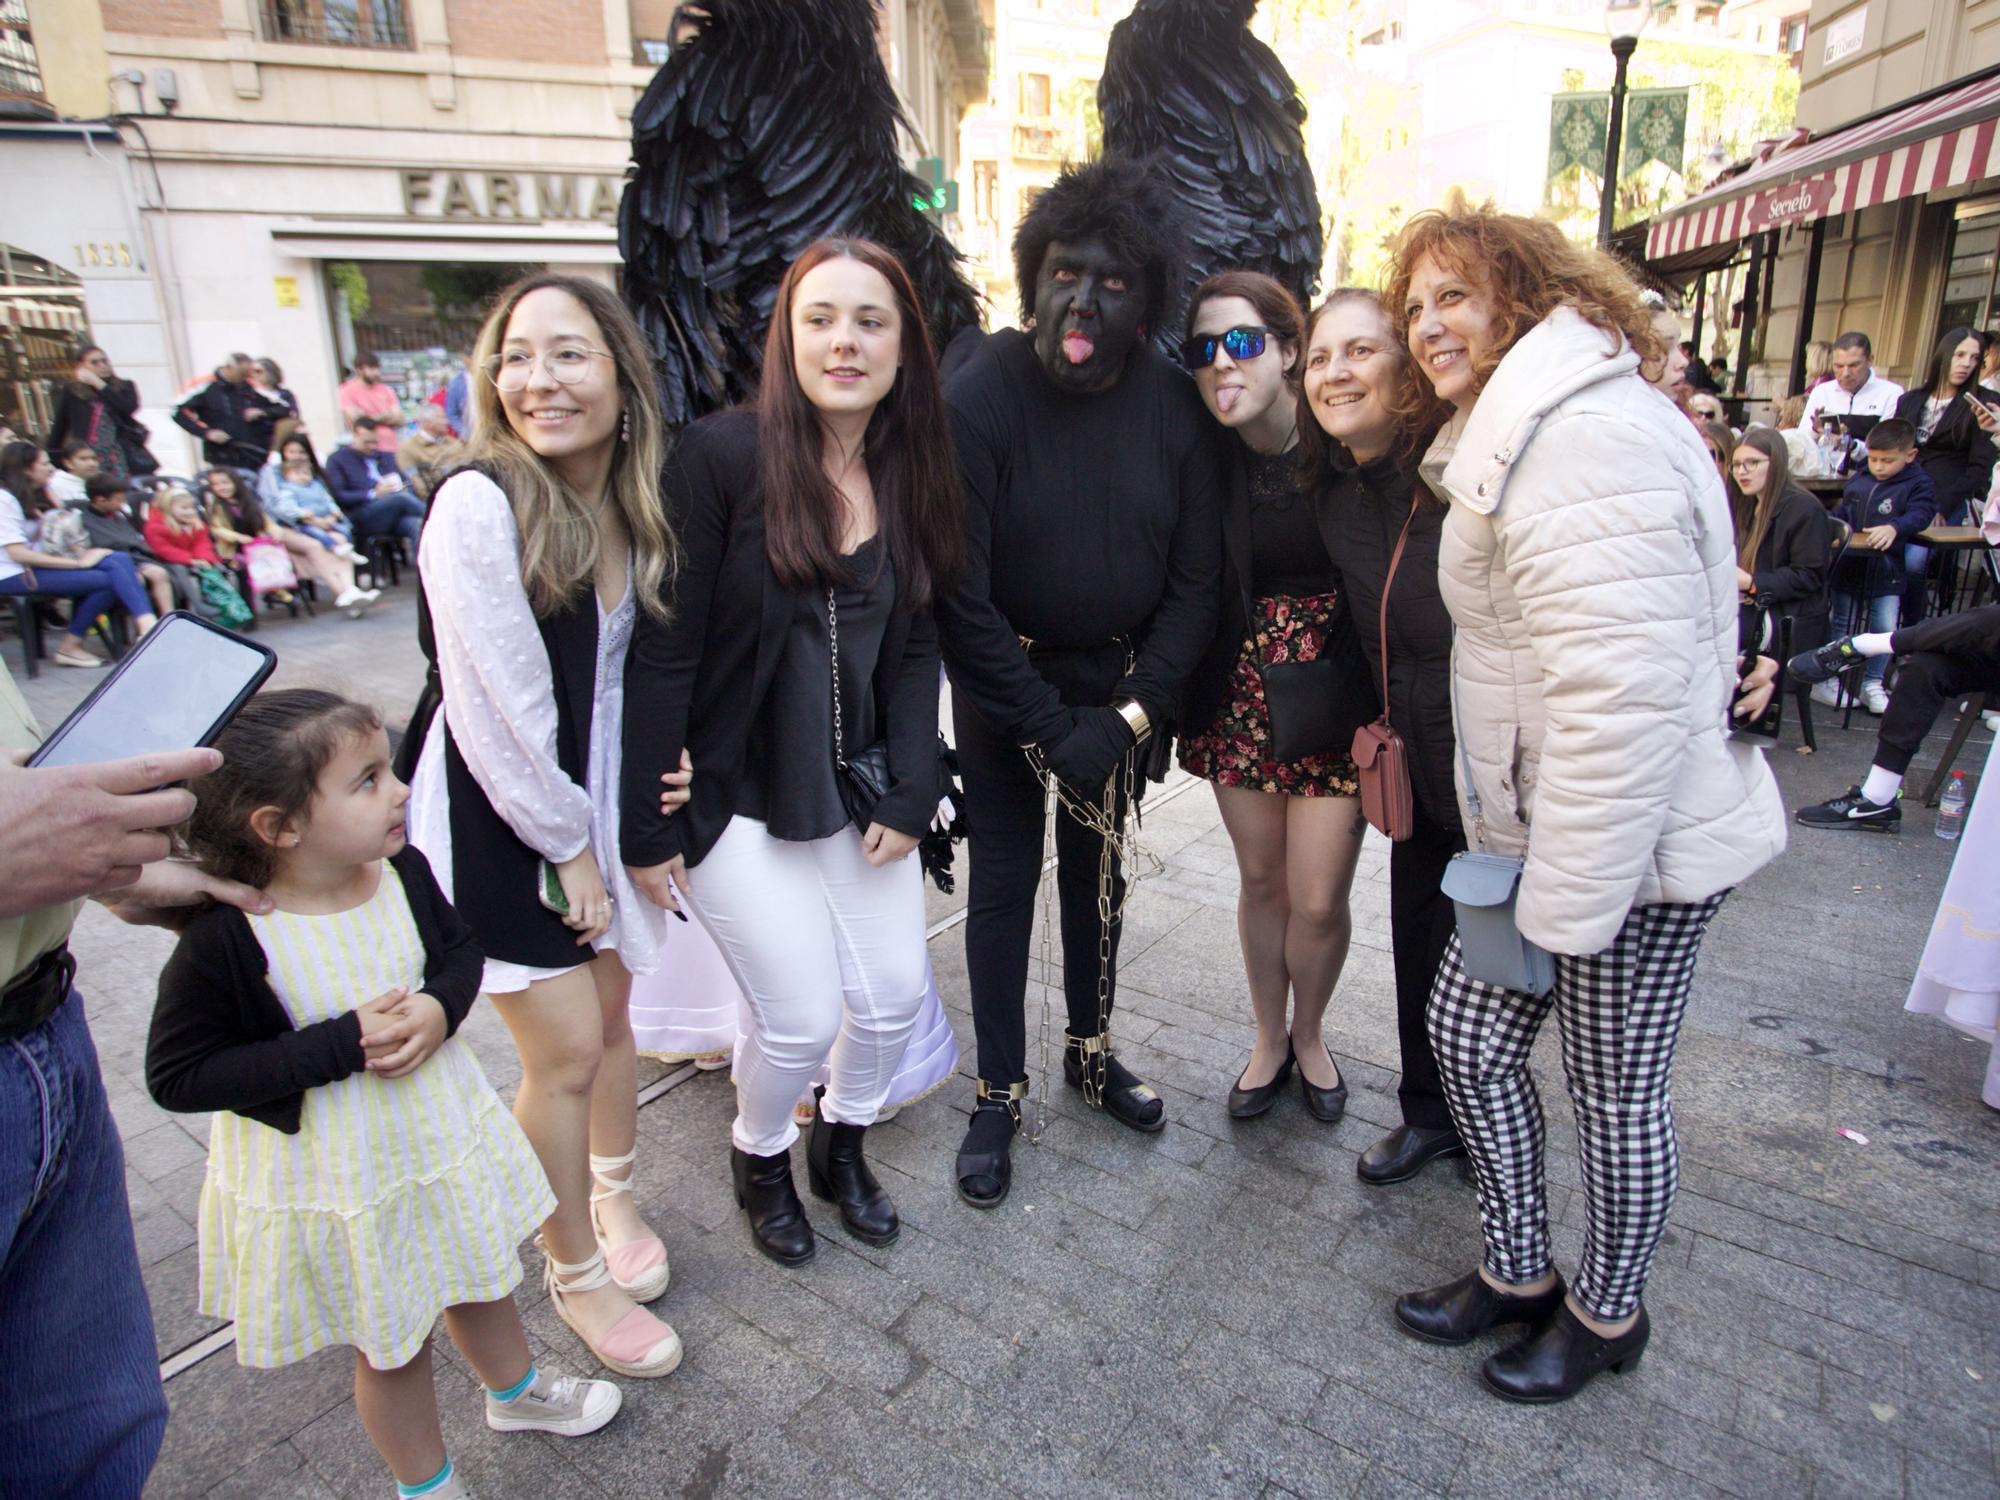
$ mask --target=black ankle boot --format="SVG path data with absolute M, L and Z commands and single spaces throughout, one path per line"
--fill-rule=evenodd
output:
M 998 1088 L 981 1078 L 977 1087 L 977 1102 L 955 1163 L 956 1188 L 961 1199 L 973 1208 L 988 1209 L 999 1206 L 1011 1189 L 1011 1143 L 1021 1124 L 1019 1101 L 1027 1096 L 1026 1080 Z
M 899 1236 L 900 1224 L 896 1209 L 863 1157 L 863 1139 L 868 1127 L 829 1122 L 824 1115 L 823 1088 L 815 1090 L 821 1106 L 816 1112 L 808 1144 L 809 1185 L 815 1197 L 838 1204 L 846 1228 L 864 1242 L 879 1246 L 892 1243 Z
M 1086 1102 L 1132 1128 L 1145 1133 L 1155 1133 L 1165 1128 L 1164 1104 L 1155 1091 L 1141 1081 L 1111 1053 L 1109 1030 L 1094 1037 L 1081 1037 L 1065 1032 L 1064 1075 L 1068 1085 L 1083 1092 Z
M 789 1151 L 770 1156 L 755 1156 L 732 1145 L 732 1166 L 736 1200 L 746 1211 L 753 1238 L 761 1251 L 779 1263 L 794 1267 L 812 1260 L 816 1247 L 815 1235 L 794 1187 Z
M 1650 1323 L 1642 1306 L 1633 1325 L 1623 1334 L 1608 1340 L 1589 1330 L 1564 1303 L 1546 1326 L 1519 1343 L 1490 1357 L 1482 1367 L 1482 1376 L 1489 1389 L 1506 1400 L 1526 1404 L 1551 1404 L 1571 1398 L 1606 1368 L 1621 1373 L 1636 1368 L 1649 1340 Z
M 1535 1332 L 1560 1308 L 1567 1288 L 1558 1274 L 1552 1289 L 1534 1295 L 1515 1295 L 1497 1291 L 1476 1271 L 1450 1284 L 1398 1297 L 1393 1311 L 1400 1328 L 1414 1337 L 1437 1344 L 1458 1345 L 1468 1343 L 1497 1326 L 1522 1323 Z

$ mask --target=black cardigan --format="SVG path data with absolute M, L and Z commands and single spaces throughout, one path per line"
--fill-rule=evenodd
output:
M 295 1029 L 269 982 L 267 959 L 243 912 L 219 904 L 199 914 L 188 927 L 162 973 L 145 1056 L 148 1092 L 164 1108 L 178 1112 L 231 1111 L 291 1135 L 299 1131 L 305 1091 L 360 1072 L 365 1064 L 358 1013 L 354 1011 Z M 472 934 L 445 899 L 420 851 L 409 845 L 389 859 L 400 876 L 426 956 L 423 991 L 438 1000 L 445 1013 L 448 1035 L 455 1033 L 477 997 L 485 962 Z
M 1946 407 L 1929 439 L 1919 445 L 1918 458 L 1936 488 L 1937 514 L 1942 524 L 1957 520 L 1959 505 L 1969 500 L 1983 504 L 2000 450 L 1977 423 L 1970 408 L 1971 398 L 1961 393 Z M 1916 427 L 1920 425 L 1930 391 L 1910 390 L 1898 400 L 1895 415 Z
M 1831 525 L 1826 505 L 1800 487 L 1791 484 L 1781 493 L 1750 569 L 1757 600 L 1787 616 L 1796 616 L 1825 597 L 1831 561 Z
M 628 866 L 651 867 L 679 854 L 691 868 L 715 845 L 733 815 L 749 737 L 773 681 L 794 605 L 792 592 L 779 582 L 768 561 L 758 473 L 756 416 L 742 408 L 707 417 L 684 430 L 665 474 L 666 506 L 685 549 L 669 623 L 640 615 L 626 669 L 620 849 Z M 898 592 L 873 674 L 877 722 L 885 726 L 892 784 L 874 808 L 873 820 L 916 839 L 928 831 L 938 800 L 939 647 L 931 610 L 912 610 L 899 569 Z M 684 747 L 695 769 L 690 801 L 674 815 L 661 814 L 662 774 L 677 767 Z
M 1417 481 L 1414 462 L 1386 458 L 1358 467 L 1340 444 L 1330 444 L 1333 482 L 1316 497 L 1316 513 L 1329 553 L 1338 560 L 1343 583 L 1342 610 L 1349 612 L 1380 693 L 1382 594 L 1395 544 L 1407 517 L 1411 528 L 1395 575 L 1388 623 L 1390 720 L 1408 750 L 1413 793 L 1429 817 L 1447 829 L 1459 824 L 1453 763 L 1455 748 L 1450 679 L 1453 626 L 1439 589 L 1438 555 L 1447 506 L 1426 491 L 1411 518 L 1410 504 Z

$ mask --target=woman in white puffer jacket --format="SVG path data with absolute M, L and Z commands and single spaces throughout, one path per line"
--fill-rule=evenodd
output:
M 1436 1342 L 1463 1343 L 1502 1323 L 1526 1324 L 1528 1337 L 1485 1362 L 1486 1384 L 1509 1400 L 1565 1400 L 1602 1369 L 1636 1365 L 1650 1330 L 1640 1298 L 1674 1195 L 1678 1165 L 1668 1085 L 1701 935 L 1728 891 L 1784 848 L 1785 811 L 1762 755 L 1727 733 L 1736 674 L 1737 582 L 1732 523 L 1720 480 L 1694 429 L 1644 377 L 1640 365 L 1665 353 L 1634 285 L 1608 256 L 1570 246 L 1549 223 L 1458 207 L 1412 220 L 1401 236 L 1387 300 L 1438 395 L 1456 410 L 1423 461 L 1424 476 L 1450 504 L 1440 551 L 1440 587 L 1458 630 L 1454 658 L 1460 799 L 1473 847 L 1526 856 L 1516 904 L 1520 933 L 1557 956 L 1554 992 L 1537 998 L 1470 979 L 1454 937 L 1433 990 L 1428 1020 L 1453 1113 L 1477 1173 L 1486 1254 L 1480 1272 L 1397 1302 L 1405 1330 Z M 1550 1009 L 1557 1015 L 1578 1130 L 1588 1221 L 1582 1261 L 1568 1294 L 1551 1261 L 1543 1180 L 1543 1126 L 1527 1058 Z

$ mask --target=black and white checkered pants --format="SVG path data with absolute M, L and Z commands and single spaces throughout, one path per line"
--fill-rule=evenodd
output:
M 1555 989 L 1539 998 L 1481 983 L 1463 973 L 1458 936 L 1451 938 L 1432 991 L 1428 1019 L 1446 1096 L 1477 1176 L 1487 1272 L 1505 1283 L 1530 1283 L 1551 1270 L 1544 1181 L 1544 1120 L 1528 1057 L 1551 1007 L 1557 1014 L 1568 1086 L 1576 1114 L 1587 1217 L 1582 1264 L 1571 1286 L 1576 1300 L 1592 1317 L 1615 1323 L 1636 1311 L 1675 1195 L 1679 1170 L 1670 1094 L 1672 1058 L 1703 934 L 1727 891 L 1698 902 L 1635 906 L 1607 949 L 1585 957 L 1558 956 Z

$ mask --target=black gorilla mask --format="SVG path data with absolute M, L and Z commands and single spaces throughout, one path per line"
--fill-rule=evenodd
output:
M 1034 341 L 1037 354 L 1050 379 L 1060 388 L 1080 392 L 1104 391 L 1117 383 L 1139 338 L 1148 290 L 1143 272 L 1120 257 L 1102 238 L 1092 237 L 1073 242 L 1051 241 L 1043 258 L 1036 283 Z

